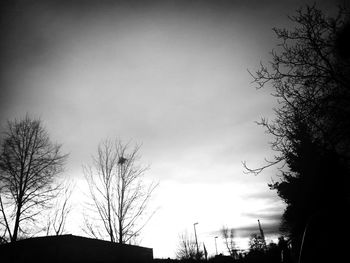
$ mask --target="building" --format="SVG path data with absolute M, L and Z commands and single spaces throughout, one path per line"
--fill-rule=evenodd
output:
M 16 263 L 33 262 L 76 263 L 80 262 L 89 263 L 150 263 L 153 259 L 153 250 L 149 248 L 123 244 L 114 243 L 107 241 L 100 240 L 71 235 L 63 235 L 59 236 L 51 236 L 30 238 L 11 243 L 0 245 L 0 262 Z

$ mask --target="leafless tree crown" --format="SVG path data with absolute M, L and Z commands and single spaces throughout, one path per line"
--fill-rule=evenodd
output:
M 37 215 L 45 208 L 49 206 L 49 201 L 57 195 L 58 186 L 55 183 L 56 176 L 62 171 L 67 156 L 60 153 L 61 146 L 50 141 L 49 136 L 39 120 L 32 119 L 27 115 L 24 119 L 20 120 L 8 121 L 6 130 L 1 138 L 0 161 L 0 224 L 3 238 L 12 241 L 16 241 L 20 235 L 31 235 L 29 224 L 33 226 L 37 218 Z
M 45 229 L 46 235 L 63 235 L 66 230 L 66 225 L 68 216 L 71 212 L 72 209 L 71 198 L 75 186 L 72 182 L 66 181 L 65 184 L 62 184 L 56 198 L 53 201 L 53 207 L 48 212 L 47 219 L 47 223 Z
M 194 241 L 193 237 L 189 237 L 187 233 L 182 233 L 179 237 L 179 244 L 178 248 L 176 252 L 176 257 L 181 260 L 192 259 L 196 259 L 197 255 L 197 248 L 195 240 Z
M 112 141 L 107 139 L 98 146 L 97 154 L 93 159 L 93 165 L 83 167 L 85 177 L 89 187 L 91 200 L 89 217 L 85 215 L 85 232 L 88 234 L 97 238 L 103 238 L 107 236 L 111 242 L 125 243 L 130 242 L 138 235 L 153 214 L 146 216 L 146 210 L 153 192 L 158 185 L 151 182 L 148 186 L 144 183 L 143 176 L 148 167 L 139 165 L 139 152 L 140 146 L 136 145 L 132 149 L 129 144 L 124 144 L 119 140 Z M 97 217 L 93 218 L 92 212 L 97 212 Z
M 277 99 L 278 105 L 275 109 L 275 117 L 271 120 L 263 118 L 257 123 L 266 128 L 266 132 L 272 136 L 271 147 L 276 153 L 271 160 L 265 160 L 265 164 L 257 168 L 251 169 L 243 162 L 246 171 L 255 174 L 259 174 L 266 168 L 280 164 L 279 171 L 286 167 L 286 156 L 291 150 L 294 141 L 292 140 L 296 123 L 306 123 L 312 133 L 315 140 L 323 144 L 326 148 L 336 152 L 347 161 L 350 159 L 349 152 L 350 143 L 349 138 L 349 101 L 350 97 L 349 88 L 349 59 L 342 59 L 336 49 L 339 37 L 349 20 L 349 12 L 345 7 L 340 7 L 337 17 L 328 17 L 315 6 L 308 6 L 298 10 L 296 15 L 288 18 L 296 25 L 292 30 L 277 28 L 273 29 L 280 43 L 271 53 L 272 59 L 269 64 L 260 63 L 260 68 L 254 73 L 250 73 L 257 88 L 271 87 L 273 91 L 272 95 Z
M 234 240 L 235 236 L 234 229 L 229 229 L 228 227 L 224 226 L 223 226 L 220 232 L 221 232 L 221 235 L 224 241 L 224 243 L 226 247 L 229 254 L 234 258 L 237 256 L 236 248 Z

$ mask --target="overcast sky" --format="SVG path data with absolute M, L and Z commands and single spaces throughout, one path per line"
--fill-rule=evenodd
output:
M 20 118 L 27 113 L 34 117 L 40 117 L 53 140 L 63 144 L 63 151 L 70 153 L 64 176 L 72 178 L 78 182 L 75 200 L 76 211 L 79 211 L 80 193 L 86 190 L 83 185 L 82 165 L 90 163 L 100 141 L 109 137 L 142 144 L 142 162 L 151 166 L 147 174 L 148 180 L 160 181 L 151 206 L 159 209 L 141 235 L 141 245 L 154 248 L 154 257 L 173 257 L 178 243 L 178 236 L 185 231 L 193 235 L 193 223 L 198 222 L 197 228 L 199 241 L 204 242 L 210 255 L 215 253 L 214 238 L 223 225 L 237 229 L 237 236 L 246 237 L 258 231 L 257 218 L 261 221 L 271 239 L 275 235 L 284 206 L 277 195 L 266 186 L 274 178 L 275 170 L 270 170 L 256 177 L 244 174 L 241 162 L 245 160 L 252 166 L 263 164 L 264 157 L 273 156 L 268 144 L 269 138 L 254 122 L 263 117 L 272 117 L 272 109 L 276 104 L 268 89 L 256 91 L 247 69 L 256 70 L 261 60 L 268 61 L 270 52 L 277 42 L 271 27 L 290 27 L 287 14 L 291 15 L 306 1 L 235 1 L 13 1 L 2 6 L 1 23 L 1 51 L 0 66 L 1 72 L 0 121 L 3 128 L 7 119 Z M 81 235 L 79 225 L 84 224 L 77 214 L 70 221 L 69 232 Z M 323 10 L 332 11 L 336 8 L 335 1 L 315 1 Z M 218 252 L 224 252 L 224 245 L 218 240 Z M 244 247 L 244 240 L 236 241 Z

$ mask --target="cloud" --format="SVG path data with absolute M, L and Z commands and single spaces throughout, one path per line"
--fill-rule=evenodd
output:
M 272 197 L 271 193 L 267 192 L 256 192 L 258 193 L 249 194 L 244 197 L 247 199 L 271 199 L 273 196 Z
M 276 222 L 280 222 L 282 215 L 281 211 L 277 212 L 272 211 L 272 212 L 263 211 L 261 212 L 244 213 L 243 216 L 244 216 L 256 219 L 260 219 L 260 221 Z
M 275 191 L 269 190 L 270 191 L 258 192 L 250 193 L 245 195 L 244 198 L 248 200 L 252 199 L 263 200 L 269 200 L 276 201 L 281 199 L 277 196 L 277 195 Z
M 233 228 L 232 228 L 234 231 L 236 236 L 240 238 L 246 238 L 251 236 L 252 234 L 259 233 L 258 221 L 256 224 L 252 224 L 244 226 Z M 265 236 L 276 236 L 281 234 L 281 231 L 279 230 L 280 226 L 280 222 L 278 221 L 274 221 L 276 222 L 265 223 L 261 222 L 262 228 L 264 232 Z M 221 235 L 220 230 L 216 230 L 209 233 L 214 236 L 219 235 Z
M 246 223 L 238 226 L 231 226 L 230 228 L 234 230 L 237 237 L 244 238 L 250 237 L 253 233 L 259 233 L 259 228 L 257 220 L 259 219 L 263 230 L 265 235 L 274 236 L 281 234 L 279 230 L 284 209 L 284 203 L 280 202 L 281 203 L 274 203 L 273 205 L 266 203 L 263 209 L 258 209 L 254 211 L 242 212 L 240 215 Z M 215 230 L 217 231 L 207 232 L 213 235 L 221 235 L 219 230 Z M 267 195 L 263 195 L 254 194 L 254 196 L 267 197 Z
M 234 229 L 236 233 L 237 236 L 244 237 L 248 237 L 253 234 L 255 233 L 259 233 L 259 231 L 258 224 L 254 225 L 252 225 L 241 227 Z M 272 223 L 262 224 L 262 228 L 264 232 L 265 235 L 276 235 L 280 234 L 279 228 L 280 224 L 280 222 L 276 222 Z

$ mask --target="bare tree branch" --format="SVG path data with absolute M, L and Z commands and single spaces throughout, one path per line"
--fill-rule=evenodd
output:
M 176 258 L 182 260 L 196 259 L 197 257 L 197 249 L 195 239 L 194 241 L 193 237 L 189 237 L 187 233 L 185 232 L 186 233 L 182 233 L 179 237 L 179 246 L 176 252 Z
M 235 258 L 237 255 L 236 246 L 234 240 L 235 237 L 234 230 L 229 228 L 225 226 L 223 226 L 220 232 L 223 239 L 228 252 L 232 258 Z
M 46 235 L 60 235 L 64 234 L 68 215 L 70 214 L 72 207 L 70 202 L 71 196 L 74 190 L 75 186 L 72 182 L 67 182 L 59 188 L 60 190 L 57 196 L 50 212 L 47 219 L 46 231 Z
M 267 133 L 272 135 L 271 147 L 277 154 L 275 158 L 256 168 L 249 168 L 246 162 L 242 162 L 246 172 L 256 175 L 276 164 L 281 163 L 283 169 L 286 158 L 286 153 L 290 152 L 293 141 L 293 135 L 296 122 L 307 123 L 314 136 L 314 140 L 323 144 L 326 148 L 339 154 L 347 163 L 350 159 L 349 148 L 350 144 L 349 137 L 349 115 L 350 111 L 349 104 L 350 97 L 349 88 L 349 59 L 340 59 L 337 49 L 337 41 L 339 34 L 348 22 L 349 14 L 345 7 L 340 7 L 337 17 L 326 17 L 321 10 L 317 9 L 314 5 L 299 9 L 295 16 L 288 17 L 295 26 L 292 30 L 276 28 L 272 28 L 280 42 L 271 53 L 272 59 L 267 65 L 260 62 L 260 68 L 254 73 L 248 71 L 252 77 L 257 89 L 271 87 L 279 105 L 274 109 L 275 117 L 271 122 L 263 118 L 258 124 L 264 127 Z
M 98 146 L 97 155 L 93 159 L 93 166 L 83 166 L 84 174 L 89 187 L 90 193 L 91 205 L 95 207 L 95 211 L 104 229 L 103 233 L 97 233 L 92 222 L 85 220 L 86 227 L 84 231 L 93 236 L 102 238 L 106 236 L 112 242 L 124 243 L 129 242 L 137 236 L 150 219 L 154 213 L 149 216 L 144 217 L 151 197 L 158 184 L 151 183 L 148 187 L 144 184 L 143 177 L 148 168 L 138 164 L 140 157 L 138 152 L 141 146 L 137 145 L 131 148 L 129 144 L 124 144 L 119 140 L 112 141 L 107 139 Z
M 0 204 L 3 223 L 1 225 L 5 226 L 7 230 L 7 234 L 10 241 L 16 241 L 20 233 L 28 232 L 23 226 L 29 227 L 29 225 L 35 223 L 36 218 L 40 211 L 40 209 L 47 208 L 51 199 L 57 195 L 57 187 L 54 185 L 56 181 L 56 176 L 62 171 L 67 155 L 60 154 L 61 145 L 51 143 L 48 134 L 43 127 L 40 120 L 31 119 L 28 115 L 21 120 L 8 121 L 6 130 L 3 134 L 1 143 L 0 162 Z

